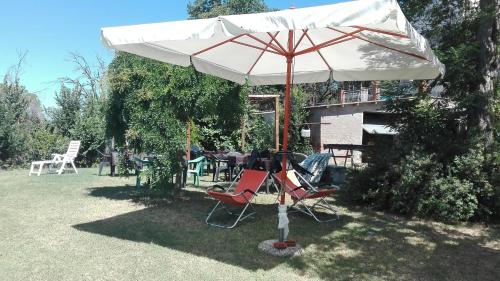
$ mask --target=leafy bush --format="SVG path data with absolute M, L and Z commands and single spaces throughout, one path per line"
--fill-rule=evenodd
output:
M 478 200 L 472 183 L 466 180 L 461 180 L 452 176 L 434 179 L 425 186 L 421 198 L 418 202 L 416 209 L 418 215 L 424 217 L 429 217 L 444 221 L 448 221 L 452 222 L 468 220 L 473 216 L 478 206 Z
M 392 170 L 394 181 L 389 191 L 391 196 L 391 210 L 405 214 L 413 215 L 417 206 L 424 195 L 423 193 L 429 184 L 438 178 L 441 164 L 437 163 L 434 155 L 429 155 L 416 150 L 411 152 L 408 156 L 404 157 L 399 166 L 394 166 Z
M 38 159 L 36 160 L 45 159 L 50 159 L 52 158 L 51 154 L 56 153 L 62 154 L 66 152 L 70 140 L 62 135 L 53 133 L 49 130 L 45 128 L 42 128 L 34 131 L 30 140 L 29 147 L 29 159 Z
M 420 150 L 415 150 L 401 160 L 400 165 L 388 165 L 382 168 L 378 165 L 371 165 L 364 169 L 348 173 L 348 184 L 345 193 L 352 200 L 359 202 L 369 203 L 378 208 L 385 209 L 410 216 L 416 215 L 420 217 L 432 218 L 444 221 L 456 221 L 467 220 L 483 211 L 491 215 L 493 211 L 487 206 L 480 207 L 480 198 L 491 198 L 493 189 L 483 189 L 478 185 L 460 175 L 457 171 L 462 171 L 464 158 L 459 156 L 450 166 L 449 172 L 444 174 L 442 164 L 436 161 L 436 155 L 427 155 Z M 468 173 L 474 174 L 478 170 L 473 168 Z

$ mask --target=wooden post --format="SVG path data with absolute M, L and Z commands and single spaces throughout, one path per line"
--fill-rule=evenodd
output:
M 245 138 L 245 117 L 243 116 L 241 120 L 241 151 L 244 152 L 246 143 Z
M 278 152 L 279 150 L 279 125 L 280 121 L 279 106 L 279 96 L 276 96 L 275 99 L 275 148 Z
M 380 97 L 380 81 L 372 81 L 371 84 L 371 89 L 373 96 L 373 100 L 375 104 L 377 104 Z
M 189 118 L 187 122 L 186 140 L 186 158 L 189 162 L 190 158 L 190 151 L 191 151 L 190 147 L 191 139 L 191 121 Z

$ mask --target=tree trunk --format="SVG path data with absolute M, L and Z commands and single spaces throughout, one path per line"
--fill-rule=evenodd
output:
M 478 71 L 483 78 L 479 86 L 479 92 L 482 94 L 484 102 L 478 108 L 476 119 L 480 130 L 484 133 L 486 146 L 489 147 L 493 142 L 493 136 L 492 119 L 490 107 L 494 101 L 494 92 L 498 83 L 499 67 L 498 51 L 499 29 L 499 0 L 480 0 L 480 21 L 478 33 L 478 38 L 480 46 Z
M 190 159 L 191 145 L 191 119 L 188 119 L 186 127 L 186 158 L 189 162 Z

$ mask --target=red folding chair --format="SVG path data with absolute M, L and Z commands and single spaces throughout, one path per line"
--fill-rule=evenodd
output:
M 251 203 L 255 196 L 258 190 L 266 180 L 269 172 L 256 170 L 246 170 L 241 171 L 236 180 L 232 182 L 230 186 L 226 189 L 219 186 L 215 186 L 207 190 L 207 194 L 219 201 L 217 203 L 208 215 L 205 222 L 209 225 L 225 228 L 231 228 L 235 227 L 237 223 L 249 217 L 251 217 L 256 213 Z M 217 224 L 209 221 L 213 214 L 224 209 L 227 214 L 237 217 L 235 223 L 225 225 L 221 224 Z M 237 212 L 230 209 L 230 206 L 238 209 L 241 211 Z M 245 213 L 249 207 L 253 210 L 250 213 L 246 214 Z M 215 189 L 218 189 L 222 191 L 216 191 Z
M 302 177 L 299 173 L 294 170 L 287 171 L 287 176 L 285 188 L 285 192 L 290 195 L 294 203 L 294 204 L 289 207 L 295 211 L 301 212 L 312 217 L 319 222 L 327 222 L 339 219 L 339 216 L 335 208 L 325 200 L 326 197 L 334 193 L 338 190 L 338 186 L 331 186 L 331 188 L 318 188 L 313 186 Z M 321 207 L 331 212 L 334 218 L 323 220 L 319 219 L 315 211 L 316 207 Z M 282 185 L 282 175 L 280 171 L 279 173 L 273 174 L 274 181 L 281 187 Z M 314 202 L 312 205 L 308 205 L 306 200 L 308 200 L 313 198 Z

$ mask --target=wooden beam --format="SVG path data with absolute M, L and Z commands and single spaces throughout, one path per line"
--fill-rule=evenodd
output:
M 252 94 L 247 96 L 249 96 L 249 98 L 274 98 L 279 97 L 279 95 L 273 94 L 261 94 L 263 95 L 257 94 Z
M 191 121 L 189 118 L 187 122 L 186 135 L 186 158 L 189 162 L 190 158 L 190 154 L 191 134 Z

